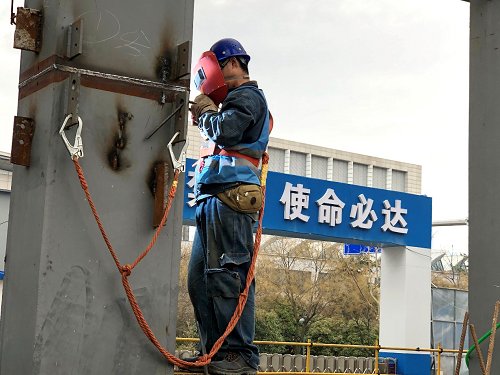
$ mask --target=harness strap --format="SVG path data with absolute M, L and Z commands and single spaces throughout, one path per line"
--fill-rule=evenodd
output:
M 210 142 L 209 146 L 205 147 L 203 145 L 200 149 L 200 158 L 202 158 L 214 155 L 220 155 L 234 157 L 242 158 L 247 160 L 251 162 L 254 166 L 258 168 L 260 161 L 260 159 L 249 156 L 234 150 L 227 150 L 218 148 L 214 142 Z
M 234 157 L 242 158 L 252 163 L 256 167 L 258 168 L 260 163 L 260 158 L 255 158 L 237 151 L 235 150 L 220 149 L 215 143 L 211 142 L 209 146 L 200 146 L 200 158 L 202 158 L 214 155 L 220 155 Z M 273 117 L 270 111 L 269 113 L 269 133 L 271 133 L 273 126 Z
M 241 153 L 233 150 L 229 150 L 219 149 L 221 150 L 215 154 L 226 156 L 236 157 L 245 159 L 249 161 L 256 167 L 258 167 L 260 162 L 260 159 L 254 158 L 250 156 Z

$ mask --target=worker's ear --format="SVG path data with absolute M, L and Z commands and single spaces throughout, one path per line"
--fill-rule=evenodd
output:
M 230 59 L 230 63 L 232 68 L 238 68 L 240 67 L 239 63 L 235 57 L 231 57 Z

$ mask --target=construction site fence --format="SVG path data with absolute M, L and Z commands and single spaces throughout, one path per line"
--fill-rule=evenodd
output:
M 304 354 L 275 354 L 261 353 L 258 373 L 264 373 L 268 375 L 281 374 L 299 374 L 304 375 L 321 373 L 326 375 L 341 373 L 345 375 L 353 374 L 397 374 L 397 362 L 385 356 L 380 357 L 380 350 L 416 353 L 428 353 L 434 357 L 434 367 L 436 375 L 442 375 L 441 363 L 444 355 L 456 355 L 459 351 L 455 349 L 444 349 L 439 343 L 438 348 L 412 348 L 381 346 L 377 342 L 373 345 L 345 344 L 322 343 L 309 341 L 304 342 L 262 341 L 257 340 L 253 343 L 259 345 L 269 345 L 301 347 Z M 311 355 L 315 347 L 366 349 L 374 351 L 374 357 L 333 356 Z M 181 359 L 195 355 L 193 350 L 177 350 L 176 353 Z M 194 338 L 176 338 L 177 343 L 197 343 L 200 339 Z

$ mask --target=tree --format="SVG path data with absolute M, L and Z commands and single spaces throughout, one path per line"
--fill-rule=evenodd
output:
M 177 328 L 176 333 L 177 337 L 198 337 L 196 322 L 192 305 L 189 296 L 187 288 L 187 274 L 189 259 L 191 251 L 191 242 L 182 242 L 181 247 L 181 254 L 179 276 L 179 287 L 177 311 Z M 183 344 L 178 347 L 184 349 L 193 349 L 196 345 L 188 344 Z
M 338 244 L 314 241 L 273 237 L 263 244 L 257 270 L 258 280 L 256 297 L 258 310 L 276 311 L 277 316 L 282 318 L 281 327 L 287 327 L 286 332 L 281 332 L 284 340 L 304 342 L 308 337 L 312 337 L 312 327 L 319 327 L 322 322 L 334 317 L 337 323 L 341 322 L 352 330 L 351 338 L 366 336 L 365 332 L 375 332 L 378 326 L 378 286 L 374 284 L 373 269 L 376 265 L 369 256 L 353 257 L 345 258 L 341 252 L 342 246 Z M 300 352 L 300 348 L 295 346 L 295 352 Z
M 311 328 L 310 333 L 310 337 L 313 342 L 320 343 L 344 343 L 364 345 L 373 345 L 378 335 L 378 329 L 370 327 L 366 325 L 359 325 L 359 322 L 352 320 L 344 321 L 346 320 L 335 318 L 326 318 L 325 320 L 315 324 Z M 313 355 L 320 355 L 347 356 L 373 356 L 373 350 L 360 348 L 347 348 L 325 347 L 313 347 Z
M 468 289 L 468 256 L 464 254 L 447 253 L 443 253 L 432 261 L 432 284 L 437 287 L 452 288 L 466 290 Z

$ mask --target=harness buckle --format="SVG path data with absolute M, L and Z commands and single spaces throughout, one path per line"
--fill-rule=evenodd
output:
M 187 138 L 184 145 L 180 153 L 179 158 L 179 159 L 176 158 L 173 152 L 172 146 L 174 141 L 180 133 L 179 131 L 174 134 L 174 135 L 170 141 L 167 146 L 169 151 L 173 167 L 176 171 L 185 172 L 186 158 L 186 152 L 188 144 Z
M 65 144 L 72 159 L 76 158 L 80 158 L 84 156 L 83 147 L 83 143 L 81 135 L 82 127 L 82 119 L 77 115 L 78 123 L 78 129 L 77 127 L 74 143 L 74 145 L 71 145 L 68 140 L 65 133 L 67 123 L 68 123 L 69 119 L 74 115 L 70 114 L 66 116 L 66 117 L 59 131 L 59 135 L 60 134 Z

